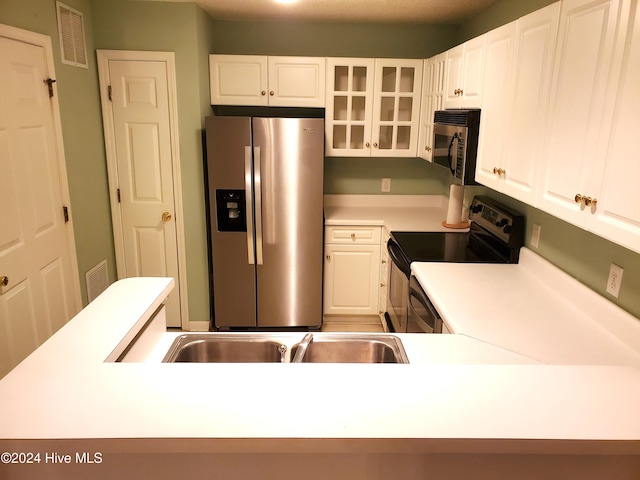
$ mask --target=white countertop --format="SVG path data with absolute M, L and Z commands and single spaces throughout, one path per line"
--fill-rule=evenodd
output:
M 379 452 L 409 448 L 414 452 L 432 452 L 439 444 L 449 452 L 467 451 L 472 440 L 474 451 L 528 453 L 533 439 L 549 439 L 536 446 L 538 452 L 555 453 L 559 447 L 565 452 L 584 453 L 586 447 L 640 453 L 640 416 L 636 415 L 640 399 L 640 368 L 624 366 L 554 366 L 535 364 L 532 360 L 463 335 L 401 335 L 412 364 L 163 364 L 157 360 L 175 334 L 166 334 L 145 363 L 106 362 L 141 325 L 140 317 L 149 317 L 173 286 L 169 279 L 130 279 L 115 283 L 0 382 L 0 444 L 3 439 L 209 439 L 218 451 L 228 451 L 222 440 L 257 441 L 296 439 L 285 444 L 288 452 L 305 451 L 305 440 L 349 439 L 352 448 L 368 451 L 366 439 L 387 439 L 374 447 Z M 527 440 L 523 443 L 504 444 L 503 440 Z
M 441 224 L 447 215 L 448 197 L 437 195 L 325 195 L 324 202 L 325 225 L 333 226 L 348 225 L 378 225 L 383 226 L 389 231 L 428 231 L 465 232 L 469 229 L 453 229 L 445 227 Z
M 528 249 L 522 248 L 519 264 L 413 263 L 412 271 L 451 331 L 469 336 L 548 364 L 630 365 L 640 366 L 640 321 L 569 276 Z

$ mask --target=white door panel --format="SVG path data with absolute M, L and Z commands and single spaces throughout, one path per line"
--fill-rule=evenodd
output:
M 110 86 L 111 100 L 103 104 L 106 122 L 113 130 L 105 129 L 108 143 L 112 142 L 113 154 L 110 160 L 110 182 L 116 185 L 119 192 L 119 202 L 115 203 L 114 226 L 119 277 L 148 276 L 166 276 L 175 278 L 176 286 L 166 301 L 168 326 L 182 326 L 182 316 L 179 265 L 176 212 L 174 152 L 169 85 L 169 68 L 165 60 L 143 60 L 136 58 L 121 58 L 126 52 L 98 52 L 104 56 L 105 71 L 101 70 L 101 81 Z M 136 52 L 143 56 L 147 52 Z M 108 157 L 111 151 L 108 147 Z
M 69 320 L 80 307 L 71 224 L 66 222 L 63 212 L 66 178 L 60 177 L 64 171 L 63 160 L 59 155 L 54 106 L 57 99 L 49 99 L 49 90 L 44 80 L 50 77 L 46 47 L 36 41 L 32 44 L 0 36 L 0 206 L 0 276 L 7 277 L 7 284 L 0 287 L 0 331 L 2 338 L 0 345 L 0 378 Z

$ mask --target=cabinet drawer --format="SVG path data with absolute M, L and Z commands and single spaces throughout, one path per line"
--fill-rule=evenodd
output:
M 342 227 L 338 226 L 331 226 L 329 227 L 325 227 L 325 243 L 352 244 L 380 244 L 381 232 L 381 227 L 360 227 L 346 226 Z

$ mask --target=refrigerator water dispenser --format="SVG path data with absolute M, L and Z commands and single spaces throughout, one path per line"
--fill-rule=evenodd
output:
M 218 231 L 223 232 L 227 231 L 234 232 L 247 232 L 246 215 L 246 203 L 244 190 L 230 190 L 216 189 L 217 226 Z

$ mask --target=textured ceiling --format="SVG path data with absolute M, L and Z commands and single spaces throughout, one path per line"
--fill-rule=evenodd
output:
M 469 19 L 496 2 L 498 0 L 302 0 L 289 4 L 280 4 L 272 0 L 150 0 L 154 1 L 174 1 L 195 2 L 213 18 L 245 20 L 300 20 L 362 22 L 382 22 L 395 23 L 399 22 L 426 23 L 432 24 L 437 23 L 457 24 Z

